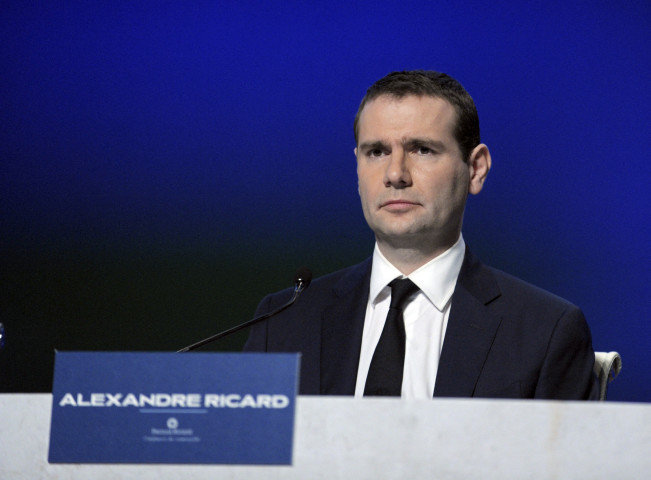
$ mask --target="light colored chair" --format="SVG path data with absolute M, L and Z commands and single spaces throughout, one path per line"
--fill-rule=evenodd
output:
M 595 358 L 594 371 L 599 379 L 600 389 L 600 401 L 605 401 L 608 387 L 608 384 L 620 373 L 622 366 L 622 361 L 620 355 L 616 352 L 595 352 Z

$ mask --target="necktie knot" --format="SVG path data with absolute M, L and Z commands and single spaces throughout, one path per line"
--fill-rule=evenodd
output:
M 389 285 L 391 288 L 391 295 L 390 308 L 396 308 L 402 310 L 406 301 L 415 293 L 420 290 L 408 277 L 403 279 L 394 279 Z

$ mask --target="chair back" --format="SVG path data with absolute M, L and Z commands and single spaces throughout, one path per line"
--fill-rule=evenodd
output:
M 600 388 L 600 401 L 605 401 L 607 393 L 608 385 L 611 381 L 615 379 L 620 372 L 622 367 L 622 361 L 620 355 L 616 352 L 595 352 L 595 359 L 594 370 L 599 380 Z

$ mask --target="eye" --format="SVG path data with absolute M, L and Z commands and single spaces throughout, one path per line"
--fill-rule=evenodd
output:
M 383 155 L 383 151 L 380 149 L 378 148 L 367 151 L 367 155 L 370 157 L 375 157 L 375 158 L 379 157 Z
M 420 155 L 430 155 L 434 153 L 434 152 L 431 148 L 424 146 L 420 146 L 415 149 L 415 152 Z

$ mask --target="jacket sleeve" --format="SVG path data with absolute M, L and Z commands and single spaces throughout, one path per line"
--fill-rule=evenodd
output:
M 550 338 L 538 382 L 536 386 L 534 398 L 543 399 L 592 400 L 599 400 L 599 384 L 593 370 L 595 360 L 590 331 L 584 316 L 580 309 L 572 305 L 567 307 L 558 320 Z

